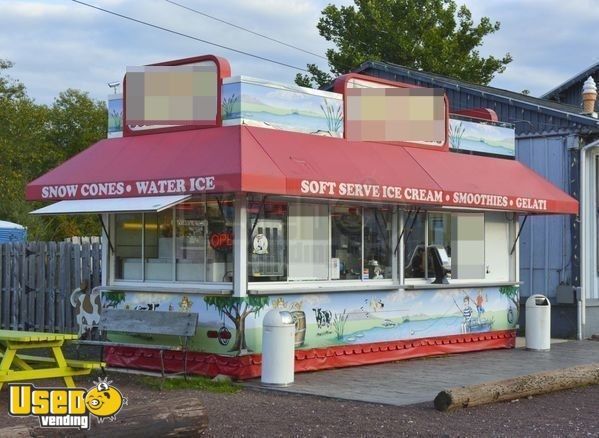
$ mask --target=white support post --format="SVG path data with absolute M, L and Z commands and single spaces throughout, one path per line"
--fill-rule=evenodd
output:
M 399 243 L 398 252 L 398 256 L 399 280 L 400 284 L 405 284 L 405 248 L 404 244 L 405 240 L 405 232 L 404 230 L 406 226 L 406 215 L 403 209 L 399 211 L 398 223 L 399 233 L 401 233 L 401 239 Z M 397 244 L 397 242 L 394 243 Z
M 233 296 L 242 298 L 247 296 L 247 238 L 247 194 L 236 194 L 235 200 L 234 237 L 234 268 L 233 291 Z
M 595 285 L 594 277 L 596 274 L 595 254 L 593 254 L 596 236 L 593 226 L 595 224 L 596 206 L 595 172 L 594 166 L 599 146 L 599 140 L 595 141 L 582 147 L 580 151 L 580 205 L 581 235 L 580 242 L 581 246 L 580 255 L 580 305 L 581 309 L 580 314 L 578 339 L 583 339 L 586 335 L 586 299 L 591 296 L 591 292 Z
M 397 244 L 399 223 L 398 225 L 398 208 L 394 206 L 392 216 L 392 227 L 391 240 L 392 262 L 392 279 L 394 283 L 398 283 L 398 276 L 400 268 L 398 264 L 399 260 L 398 253 L 401 251 L 395 252 L 395 248 Z
M 112 277 L 113 268 L 111 262 L 113 260 L 114 254 L 111 254 L 111 251 L 108 238 L 103 227 L 101 235 L 101 285 L 106 287 L 108 284 L 108 279 L 110 274 Z M 111 235 L 114 235 L 112 228 L 113 225 L 110 219 L 110 214 L 102 214 L 102 220 L 104 223 L 106 228 Z

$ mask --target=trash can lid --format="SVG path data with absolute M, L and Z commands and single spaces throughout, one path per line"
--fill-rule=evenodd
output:
M 290 312 L 282 310 L 276 309 L 271 310 L 264 316 L 263 323 L 264 326 L 275 327 L 285 327 L 290 325 L 294 325 L 293 317 Z
M 544 306 L 550 306 L 550 302 L 548 298 L 543 295 L 539 294 L 536 294 L 531 296 L 527 299 L 525 307 L 526 306 L 527 308 L 531 307 Z

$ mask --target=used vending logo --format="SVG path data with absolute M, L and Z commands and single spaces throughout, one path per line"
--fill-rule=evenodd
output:
M 100 378 L 94 387 L 87 390 L 80 388 L 37 388 L 31 384 L 9 384 L 10 397 L 9 402 L 9 414 L 16 417 L 35 416 L 39 418 L 40 426 L 47 428 L 61 428 L 68 427 L 89 430 L 90 426 L 90 415 L 94 415 L 99 423 L 107 419 L 114 421 L 117 414 L 128 401 L 117 388 L 111 385 L 111 381 Z

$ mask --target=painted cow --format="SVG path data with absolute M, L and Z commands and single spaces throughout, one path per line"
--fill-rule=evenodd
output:
M 74 290 L 70 297 L 71 304 L 75 309 L 76 320 L 79 327 L 78 333 L 80 337 L 85 330 L 90 330 L 93 328 L 97 328 L 100 321 L 101 301 L 101 292 L 95 288 L 89 293 L 87 291 L 87 285 L 81 285 L 83 286 Z
M 383 310 L 384 308 L 384 302 L 379 298 L 372 298 L 369 300 L 365 300 L 368 302 L 370 309 L 374 312 L 378 312 Z
M 329 310 L 324 310 L 321 308 L 315 308 L 311 309 L 315 312 L 315 316 L 318 329 L 325 327 L 329 328 L 331 324 L 332 318 L 332 312 Z

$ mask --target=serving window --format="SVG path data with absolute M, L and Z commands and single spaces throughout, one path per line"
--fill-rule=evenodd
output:
M 287 269 L 288 247 L 287 243 L 288 209 L 287 203 L 282 201 L 269 201 L 265 197 L 261 199 L 251 199 L 248 203 L 248 273 L 250 281 L 279 281 L 287 278 Z
M 214 198 L 191 200 L 160 212 L 121 214 L 115 214 L 113 218 L 114 233 L 113 280 L 120 281 L 202 283 L 221 282 L 231 282 L 233 274 L 233 237 L 234 211 L 232 198 Z
M 287 282 L 353 280 L 357 281 L 391 279 L 393 274 L 391 242 L 393 208 L 365 207 L 348 204 L 307 202 L 300 200 L 283 200 L 276 198 L 264 198 L 252 197 L 248 203 L 248 277 L 251 282 L 283 281 Z
M 392 264 L 392 236 L 393 208 L 365 208 L 363 213 L 364 217 L 364 247 L 365 263 L 363 275 L 368 275 L 368 279 L 388 279 L 392 278 L 393 269 Z
M 515 259 L 510 253 L 510 242 L 514 237 L 513 220 L 504 213 L 495 212 L 479 213 L 413 212 L 406 215 L 404 235 L 404 279 L 426 279 L 436 283 L 446 283 L 450 280 L 480 280 L 511 281 L 515 280 Z
M 234 199 L 230 197 L 195 198 L 159 212 L 116 214 L 112 216 L 112 241 L 114 253 L 111 259 L 111 281 L 184 284 L 233 283 L 233 251 L 247 251 L 247 281 L 254 283 L 273 283 L 302 284 L 330 283 L 325 287 L 340 287 L 347 282 L 379 284 L 390 286 L 402 281 L 407 284 L 438 283 L 461 283 L 487 281 L 507 282 L 516 280 L 515 255 L 509 255 L 515 236 L 515 222 L 513 214 L 498 212 L 459 212 L 411 210 L 403 211 L 396 206 L 281 198 L 257 195 L 248 197 L 246 205 L 247 233 L 239 239 L 234 239 L 235 215 Z
M 346 280 L 358 280 L 362 278 L 362 273 L 363 259 L 362 254 L 363 250 L 362 231 L 363 226 L 362 217 L 363 212 L 361 207 L 349 206 L 333 206 L 331 216 L 331 258 L 331 278 L 335 280 L 343 279 Z
M 288 267 L 288 280 L 292 281 L 311 280 L 329 280 L 329 261 L 331 249 L 329 243 L 329 206 L 325 204 L 317 204 L 295 201 L 289 202 L 288 231 L 289 250 Z

